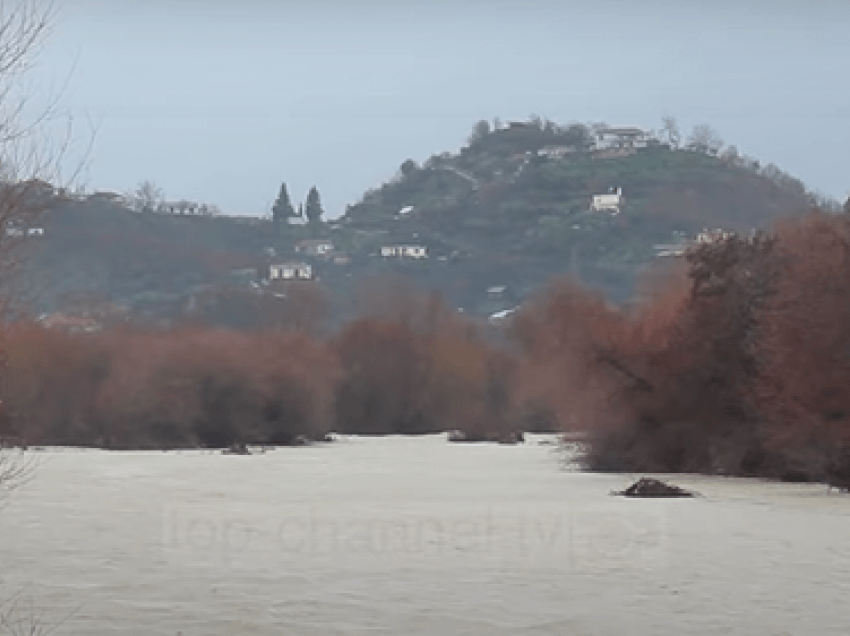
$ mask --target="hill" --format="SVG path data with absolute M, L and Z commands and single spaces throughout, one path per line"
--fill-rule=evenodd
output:
M 482 298 L 486 288 L 505 285 L 522 299 L 550 277 L 571 272 L 620 301 L 631 295 L 636 274 L 657 255 L 653 245 L 674 242 L 710 227 L 742 232 L 767 226 L 778 217 L 807 209 L 812 198 L 803 184 L 773 166 L 763 167 L 733 150 L 723 153 L 709 152 L 695 144 L 679 150 L 645 133 L 638 140 L 576 125 L 566 128 L 532 122 L 523 122 L 495 130 L 479 131 L 459 153 L 434 156 L 419 166 L 410 161 L 403 163 L 396 178 L 349 207 L 343 221 L 349 230 L 385 229 L 388 233 L 372 244 L 389 240 L 425 243 L 439 260 L 420 266 L 424 280 L 442 280 L 444 290 L 464 289 L 468 304 Z M 617 213 L 590 210 L 592 197 L 619 189 L 624 197 Z M 440 256 L 449 260 L 440 274 Z
M 46 312 L 95 301 L 127 306 L 133 313 L 166 319 L 182 315 L 205 295 L 234 294 L 246 302 L 274 263 L 296 259 L 312 265 L 312 274 L 335 300 L 334 314 L 339 320 L 351 311 L 350 300 L 360 281 L 387 274 L 408 276 L 424 287 L 440 290 L 453 305 L 480 316 L 517 305 L 554 276 L 570 273 L 601 289 L 616 302 L 626 300 L 633 292 L 636 275 L 657 256 L 656 245 L 674 242 L 708 227 L 742 232 L 767 226 L 778 217 L 807 209 L 814 199 L 802 183 L 771 165 L 763 167 L 729 147 L 723 153 L 694 139 L 682 148 L 637 129 L 567 126 L 533 120 L 494 128 L 481 121 L 461 151 L 434 156 L 421 164 L 406 160 L 393 180 L 369 191 L 336 222 L 283 226 L 266 219 L 136 212 L 117 202 L 94 197 L 75 199 L 56 197 L 42 219 L 45 235 L 33 239 L 21 287 L 33 291 L 32 311 Z M 333 244 L 332 253 L 311 255 L 295 248 L 306 238 L 322 238 Z M 609 209 L 590 209 L 593 196 L 605 194 Z M 425 248 L 428 258 L 412 258 L 403 246 Z

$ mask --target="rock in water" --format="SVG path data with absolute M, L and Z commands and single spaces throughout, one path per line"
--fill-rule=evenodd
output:
M 673 485 L 667 484 L 656 479 L 650 478 L 642 478 L 625 490 L 620 492 L 615 492 L 616 495 L 630 497 L 694 497 L 695 493 L 690 492 Z

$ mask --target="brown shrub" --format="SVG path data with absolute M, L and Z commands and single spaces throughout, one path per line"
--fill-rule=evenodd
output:
M 99 334 L 69 335 L 26 324 L 9 330 L 6 337 L 10 369 L 4 393 L 14 432 L 31 443 L 93 445 L 111 448 L 136 448 L 205 446 L 218 447 L 239 443 L 290 444 L 299 436 L 318 439 L 331 428 L 334 387 L 339 374 L 336 361 L 323 345 L 302 334 L 281 332 L 248 335 L 220 330 L 191 328 L 162 333 L 146 333 L 122 329 Z
M 760 278 L 751 276 L 749 269 L 767 259 L 772 246 L 768 241 L 732 239 L 722 244 L 699 249 L 690 256 L 688 275 L 669 278 L 643 302 L 628 312 L 608 304 L 600 297 L 569 282 L 562 282 L 520 316 L 514 329 L 539 377 L 547 379 L 538 387 L 565 429 L 591 431 L 593 441 L 589 464 L 603 470 L 709 471 L 740 472 L 741 448 L 754 444 L 754 421 L 744 390 L 754 368 L 749 341 Z
M 485 341 L 476 326 L 460 317 L 448 308 L 437 295 L 423 293 L 405 286 L 402 293 L 404 303 L 393 304 L 383 293 L 402 290 L 397 279 L 367 288 L 365 295 L 368 299 L 366 316 L 346 326 L 335 338 L 333 345 L 345 372 L 337 398 L 337 420 L 343 432 L 374 434 L 430 433 L 458 429 L 468 432 L 497 433 L 515 427 L 512 379 L 516 364 L 512 357 Z
M 758 348 L 760 359 L 759 374 L 752 386 L 752 398 L 762 416 L 768 446 L 790 457 L 796 469 L 821 479 L 839 470 L 850 455 L 850 333 L 847 326 L 850 322 L 850 221 L 848 217 L 814 213 L 798 220 L 788 220 L 777 227 L 781 275 L 776 277 L 775 292 L 759 311 L 760 330 Z M 850 484 L 850 475 L 843 475 L 844 485 Z

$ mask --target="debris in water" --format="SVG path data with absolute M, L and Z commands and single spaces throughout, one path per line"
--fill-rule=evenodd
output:
M 694 497 L 695 493 L 683 489 L 673 485 L 667 484 L 656 479 L 643 477 L 624 491 L 611 493 L 616 495 L 630 497 Z
M 525 436 L 523 432 L 519 431 L 504 433 L 489 433 L 467 432 L 455 430 L 449 432 L 447 438 L 449 442 L 462 443 L 479 443 L 483 442 L 496 443 L 506 445 L 511 445 L 522 444 L 525 440 Z

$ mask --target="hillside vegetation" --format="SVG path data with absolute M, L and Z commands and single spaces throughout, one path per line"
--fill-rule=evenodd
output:
M 20 288 L 29 290 L 27 305 L 32 312 L 47 312 L 94 300 L 127 306 L 135 314 L 173 321 L 200 304 L 221 315 L 222 296 L 231 296 L 230 304 L 260 304 L 247 298 L 273 263 L 295 259 L 309 262 L 332 302 L 325 303 L 336 323 L 351 315 L 351 293 L 363 281 L 390 274 L 407 276 L 423 287 L 440 291 L 453 306 L 481 316 L 519 305 L 553 277 L 569 273 L 618 302 L 632 297 L 636 276 L 657 257 L 654 245 L 670 243 L 708 227 L 744 231 L 766 227 L 776 218 L 806 210 L 816 198 L 803 185 L 774 166 L 763 167 L 730 147 L 723 151 L 696 138 L 681 146 L 671 135 L 650 135 L 646 146 L 624 156 L 606 156 L 593 145 L 601 127 L 566 126 L 536 119 L 495 128 L 481 121 L 461 151 L 434 156 L 421 164 L 405 160 L 394 179 L 368 192 L 337 221 L 323 222 L 314 214 L 306 225 L 289 225 L 285 219 L 182 215 L 140 211 L 95 197 L 74 200 L 57 197 L 44 217 L 45 236 L 30 241 L 32 250 Z M 341 259 L 297 254 L 295 244 L 303 238 L 327 238 Z M 592 197 L 620 188 L 624 197 L 619 214 L 589 210 Z M 426 260 L 380 256 L 383 245 L 421 245 L 429 250 Z M 258 322 L 241 317 L 223 321 L 228 326 L 248 326 Z M 551 147 L 570 149 L 562 156 L 545 156 Z

